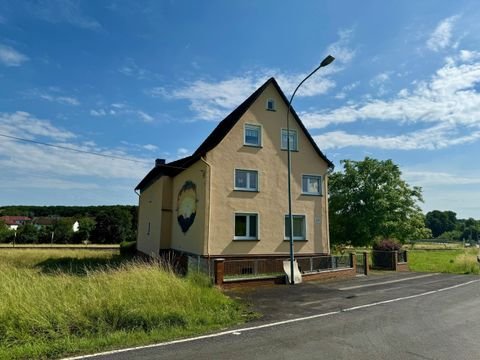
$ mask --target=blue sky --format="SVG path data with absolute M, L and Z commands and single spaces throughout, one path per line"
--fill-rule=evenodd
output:
M 138 160 L 137 162 L 97 157 L 0 137 L 0 205 L 18 204 L 59 205 L 136 204 L 138 199 L 132 190 L 151 167 L 155 158 L 175 159 L 191 154 L 216 125 L 221 120 L 269 77 L 274 76 L 287 94 L 330 52 L 337 60 L 313 76 L 297 93 L 294 106 L 319 146 L 340 170 L 340 159 L 362 160 L 365 156 L 391 160 L 400 165 L 405 180 L 424 189 L 424 210 L 453 210 L 461 217 L 480 217 L 480 47 L 480 9 L 476 1 L 306 1 L 294 3 L 285 1 L 87 1 L 64 0 L 0 1 L 0 134 Z

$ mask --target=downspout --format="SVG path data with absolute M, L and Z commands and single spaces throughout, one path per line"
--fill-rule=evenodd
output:
M 208 216 L 208 220 L 206 225 L 205 234 L 207 250 L 208 265 L 209 271 L 209 275 L 211 274 L 210 263 L 210 233 L 211 211 L 211 182 L 212 168 L 211 164 L 207 162 L 203 155 L 200 159 L 207 165 L 208 169 L 208 208 L 207 212 Z

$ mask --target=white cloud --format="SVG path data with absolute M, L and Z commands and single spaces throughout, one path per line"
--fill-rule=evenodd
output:
M 410 150 L 423 149 L 428 150 L 441 149 L 456 145 L 474 142 L 480 139 L 480 129 L 461 134 L 453 125 L 444 124 L 422 130 L 406 134 L 390 136 L 375 136 L 359 134 L 350 134 L 343 131 L 334 131 L 312 137 L 322 149 L 341 148 L 351 146 L 355 146 L 371 148 L 403 150 Z
M 301 73 L 289 73 L 275 69 L 260 69 L 227 79 L 216 81 L 196 80 L 183 87 L 176 88 L 154 87 L 147 91 L 151 97 L 162 97 L 175 100 L 186 100 L 190 103 L 189 108 L 194 114 L 196 120 L 219 121 L 240 104 L 255 90 L 271 77 L 275 77 L 282 89 L 288 97 L 311 70 Z M 308 80 L 299 90 L 296 96 L 310 97 L 326 93 L 337 85 L 329 76 L 342 70 L 337 64 L 343 65 L 351 61 L 355 55 L 355 51 L 349 47 L 354 30 L 344 30 L 339 32 L 339 40 L 328 47 L 327 53 L 331 53 L 337 59 L 334 63 L 322 69 Z M 319 60 L 318 64 L 323 60 L 323 56 Z
M 477 51 L 461 50 L 459 54 L 459 58 L 461 61 L 468 62 L 475 61 L 480 59 L 480 52 Z
M 39 119 L 27 112 L 19 111 L 13 113 L 0 113 L 0 133 L 30 139 L 34 138 L 37 136 L 48 137 L 57 141 L 63 141 L 68 139 L 72 139 L 76 137 L 72 132 L 53 126 L 50 121 Z
M 100 23 L 95 19 L 88 16 L 84 15 L 80 7 L 81 2 L 73 0 L 37 0 L 39 1 L 27 3 L 26 7 L 34 16 L 45 21 L 56 24 L 59 23 L 65 23 L 82 28 L 92 30 L 97 30 L 101 29 Z
M 25 62 L 29 60 L 29 58 L 25 55 L 19 52 L 11 47 L 6 45 L 0 44 L 0 63 L 2 63 L 6 66 L 12 67 L 16 67 L 21 65 Z
M 41 120 L 26 112 L 18 112 L 14 113 L 0 113 L 0 133 L 8 135 L 52 144 L 84 151 L 96 152 L 108 155 L 138 160 L 140 162 L 134 162 L 103 157 L 24 142 L 2 137 L 0 144 L 0 166 L 3 174 L 11 174 L 16 178 L 29 178 L 37 176 L 52 179 L 51 189 L 55 189 L 55 179 L 65 181 L 79 181 L 80 177 L 91 177 L 99 179 L 129 179 L 134 182 L 143 177 L 150 167 L 148 163 L 142 163 L 143 159 L 135 157 L 118 148 L 103 148 L 90 141 L 78 142 L 78 137 L 71 132 L 57 127 L 47 120 Z
M 474 89 L 480 81 L 480 63 L 460 64 L 450 62 L 437 71 L 428 82 L 419 82 L 411 92 L 406 89 L 401 90 L 392 100 L 371 99 L 361 103 L 355 103 L 332 110 L 303 113 L 302 118 L 308 128 L 323 128 L 329 125 L 355 122 L 360 120 L 373 119 L 380 121 L 393 121 L 398 124 L 406 122 L 413 123 L 451 123 L 466 126 L 480 126 L 480 93 Z
M 39 97 L 45 100 L 52 102 L 56 102 L 61 104 L 77 106 L 80 105 L 80 101 L 77 99 L 73 97 L 63 96 L 55 96 L 50 94 L 42 93 L 43 94 L 39 94 Z
M 202 80 L 198 80 L 183 88 L 168 90 L 161 87 L 157 87 L 150 90 L 149 94 L 154 97 L 159 96 L 177 100 L 188 100 L 190 103 L 190 108 L 195 114 L 197 119 L 206 120 L 218 121 L 234 109 L 246 99 L 250 94 L 270 77 L 274 76 L 282 88 L 287 94 L 292 92 L 306 74 L 285 74 L 277 71 L 270 72 L 262 71 L 256 74 L 249 73 L 242 77 L 236 77 L 216 82 L 210 82 Z M 298 93 L 297 96 L 312 96 L 325 93 L 336 84 L 331 79 L 319 76 L 311 79 Z
M 143 145 L 142 148 L 149 151 L 156 151 L 158 150 L 158 146 L 156 146 L 152 144 L 145 144 L 147 145 Z
M 98 117 L 102 117 L 106 115 L 106 111 L 103 109 L 99 109 L 97 110 L 94 109 L 90 110 L 90 115 Z
M 180 157 L 184 157 L 188 155 L 189 154 L 189 150 L 185 148 L 178 148 L 177 151 L 177 155 Z
M 445 19 L 440 22 L 432 33 L 427 41 L 427 46 L 430 50 L 434 51 L 438 51 L 447 47 L 452 44 L 452 33 L 454 24 L 458 20 L 459 16 L 457 15 Z
M 142 121 L 147 122 L 152 122 L 154 121 L 154 117 L 153 117 L 147 113 L 139 110 L 138 112 L 137 110 L 137 114 Z
M 446 172 L 430 171 L 423 171 L 411 170 L 407 169 L 402 172 L 405 178 L 409 183 L 413 183 L 424 187 L 426 186 L 443 185 L 480 185 L 480 177 L 478 176 L 474 177 L 470 176 L 470 177 L 460 173 L 456 173 L 454 174 Z
M 338 32 L 339 40 L 328 46 L 327 53 L 333 55 L 336 59 L 336 61 L 345 64 L 350 62 L 355 57 L 356 51 L 350 47 L 350 43 L 352 39 L 354 33 L 353 29 L 345 29 Z

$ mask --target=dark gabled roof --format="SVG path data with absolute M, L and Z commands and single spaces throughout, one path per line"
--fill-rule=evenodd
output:
M 176 175 L 185 169 L 198 159 L 194 159 L 192 155 L 166 164 L 156 165 L 142 180 L 136 187 L 135 190 L 142 190 L 148 186 L 154 181 L 160 177 L 164 175 L 169 176 L 174 176 Z
M 289 101 L 283 92 L 275 79 L 271 77 L 223 120 L 217 126 L 191 156 L 174 161 L 167 164 L 157 166 L 153 168 L 137 186 L 134 190 L 140 190 L 146 187 L 162 175 L 174 176 L 182 171 L 202 157 L 209 151 L 216 147 L 235 125 L 238 121 L 264 91 L 268 85 L 273 84 L 286 104 L 288 105 Z M 333 168 L 334 164 L 322 153 L 295 111 L 292 106 L 291 111 L 293 116 L 317 153 L 327 163 L 329 167 Z

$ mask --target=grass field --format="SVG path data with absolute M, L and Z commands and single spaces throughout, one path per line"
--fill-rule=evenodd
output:
M 477 260 L 478 249 L 475 248 L 471 249 L 436 250 L 408 250 L 408 260 L 409 266 L 412 271 L 425 272 L 437 272 L 461 274 L 480 274 L 480 267 Z
M 158 263 L 149 263 L 121 258 L 114 251 L 62 250 L 11 250 L 1 249 L 0 254 L 0 359 L 33 359 L 56 358 L 67 355 L 85 353 L 162 341 L 206 332 L 242 322 L 249 316 L 241 306 L 211 286 L 207 278 L 198 274 L 183 278 L 178 277 Z

